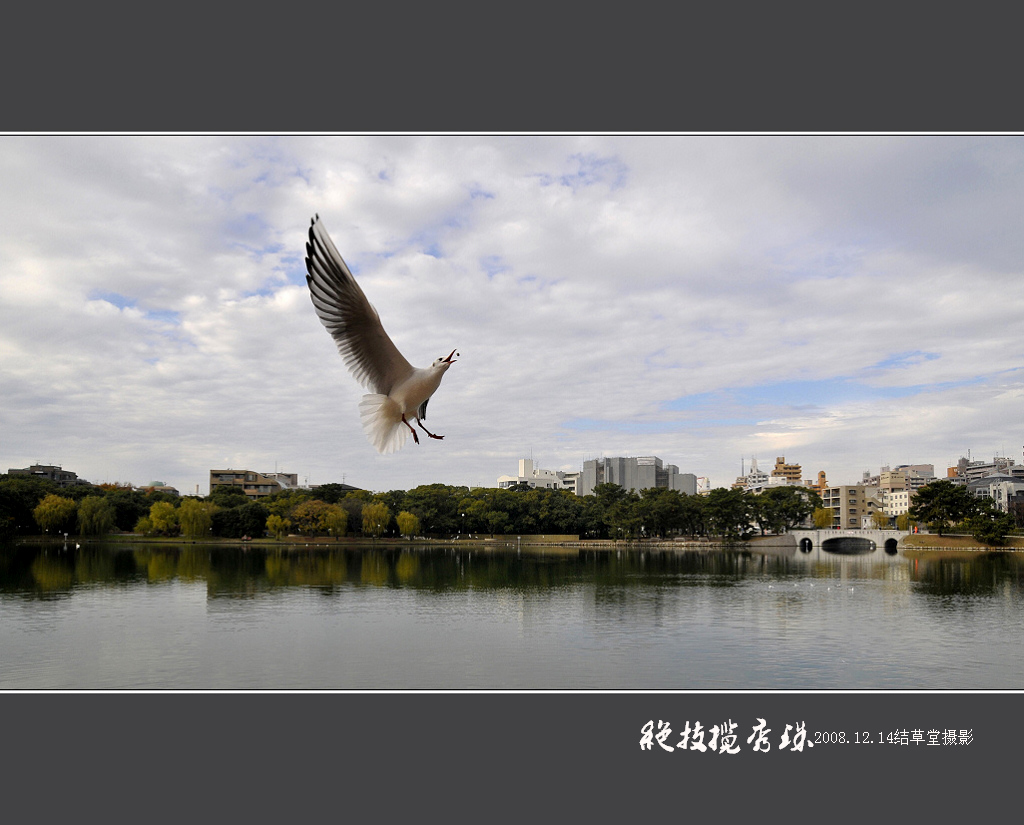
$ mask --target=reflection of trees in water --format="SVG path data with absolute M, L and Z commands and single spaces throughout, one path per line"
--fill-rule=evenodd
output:
M 143 582 L 157 584 L 176 580 L 206 583 L 209 597 L 243 597 L 282 587 L 320 588 L 329 591 L 354 587 L 412 588 L 428 591 L 514 589 L 520 591 L 540 591 L 583 584 L 596 587 L 597 599 L 616 600 L 631 587 L 730 587 L 746 578 L 888 578 L 918 581 L 924 593 L 968 595 L 989 593 L 1008 586 L 1021 593 L 1024 564 L 1020 554 L 986 554 L 975 559 L 908 560 L 885 557 L 881 562 L 863 557 L 816 560 L 729 550 L 645 550 L 636 548 L 561 552 L 449 548 L 382 547 L 370 549 L 312 548 L 293 550 L 206 546 L 184 544 L 134 547 L 92 545 L 82 548 L 16 546 L 0 552 L 0 592 L 16 592 L 26 596 L 67 594 L 79 584 Z
M 18 594 L 28 598 L 39 596 L 53 597 L 70 594 L 75 586 L 84 583 L 110 583 L 137 578 L 135 565 L 128 554 L 113 554 L 93 548 L 77 549 L 60 545 L 48 545 L 43 547 L 33 546 L 6 547 L 0 550 L 0 592 Z
M 1018 553 L 987 553 L 973 559 L 952 558 L 947 559 L 911 560 L 911 578 L 918 584 L 920 592 L 938 596 L 987 596 L 1008 591 L 1015 597 L 1024 596 L 1024 558 Z

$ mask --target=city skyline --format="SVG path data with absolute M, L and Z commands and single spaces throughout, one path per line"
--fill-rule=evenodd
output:
M 588 457 L 659 455 L 718 487 L 732 484 L 743 456 L 786 457 L 839 483 L 855 483 L 865 469 L 914 462 L 944 469 L 966 454 L 1020 456 L 1024 306 L 1020 277 L 1024 142 L 1018 137 L 827 136 L 731 137 L 9 136 L 0 137 L 0 210 L 0 466 L 59 464 L 94 482 L 165 483 L 193 493 L 211 467 L 290 471 L 312 484 L 343 480 L 370 490 L 408 489 L 427 482 L 488 487 L 526 454 L 551 469 L 578 469 Z M 379 457 L 360 432 L 357 406 L 361 393 L 314 313 L 304 281 L 305 229 L 318 212 L 397 345 L 418 366 L 458 347 L 461 356 L 430 405 L 431 424 L 447 437 Z

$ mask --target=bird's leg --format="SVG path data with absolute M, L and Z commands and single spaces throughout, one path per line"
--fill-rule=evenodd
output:
M 442 435 L 436 435 L 430 432 L 422 423 L 418 417 L 416 420 L 418 425 L 427 433 L 429 437 L 439 440 L 443 440 L 444 436 Z
M 413 427 L 409 423 L 406 419 L 403 412 L 401 419 L 403 423 L 405 423 L 412 433 L 415 443 L 419 444 L 418 435 Z

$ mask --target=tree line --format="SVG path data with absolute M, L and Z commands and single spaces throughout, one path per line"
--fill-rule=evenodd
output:
M 233 538 L 288 535 L 329 536 L 360 535 L 377 537 L 482 535 L 495 536 L 549 534 L 601 539 L 659 538 L 673 535 L 712 536 L 737 539 L 752 532 L 779 532 L 804 522 L 821 502 L 815 492 L 802 488 L 775 488 L 757 496 L 738 490 L 718 489 L 703 497 L 663 489 L 630 491 L 614 484 L 599 484 L 593 495 L 581 497 L 568 491 L 532 488 L 525 484 L 503 489 L 427 484 L 412 489 L 373 493 L 328 483 L 313 489 L 283 490 L 254 501 L 232 486 L 216 486 L 208 497 L 180 497 L 160 492 L 146 492 L 119 485 L 82 486 L 62 489 L 48 481 L 15 476 L 0 476 L 0 533 L 11 535 L 43 532 L 52 535 L 99 535 L 118 531 L 170 536 Z
M 253 502 L 236 487 L 216 486 L 206 498 L 142 491 L 119 485 L 81 486 L 62 489 L 50 481 L 14 476 L 0 476 L 0 534 L 100 535 L 119 531 L 167 536 L 236 538 L 286 535 L 399 537 L 476 535 L 499 536 L 549 534 L 598 539 L 664 538 L 677 535 L 735 540 L 757 534 L 776 534 L 803 525 L 831 526 L 832 516 L 813 489 L 793 486 L 775 487 L 758 494 L 720 487 L 702 496 L 664 489 L 626 490 L 617 484 L 599 484 L 592 495 L 580 497 L 568 491 L 536 488 L 523 484 L 504 489 L 427 484 L 412 489 L 373 493 L 330 483 L 311 489 L 282 490 Z M 996 511 L 989 500 L 975 498 L 964 488 L 943 479 L 920 489 L 910 512 L 899 526 L 905 529 L 912 521 L 929 525 L 934 532 L 962 529 L 995 544 L 1015 528 L 1014 516 Z

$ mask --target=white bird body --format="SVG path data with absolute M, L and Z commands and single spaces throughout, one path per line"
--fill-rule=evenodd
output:
M 317 215 L 311 223 L 306 250 L 307 281 L 314 306 L 321 321 L 333 337 L 346 364 L 357 380 L 372 392 L 364 396 L 359 405 L 362 425 L 369 440 L 380 453 L 390 453 L 403 447 L 410 432 L 418 444 L 419 439 L 408 418 L 415 418 L 417 425 L 433 439 L 444 438 L 429 432 L 423 424 L 429 399 L 439 387 L 444 374 L 454 361 L 455 350 L 446 358 L 437 358 L 429 368 L 414 368 L 401 354 L 383 328 L 376 310 L 370 304 L 325 230 Z

